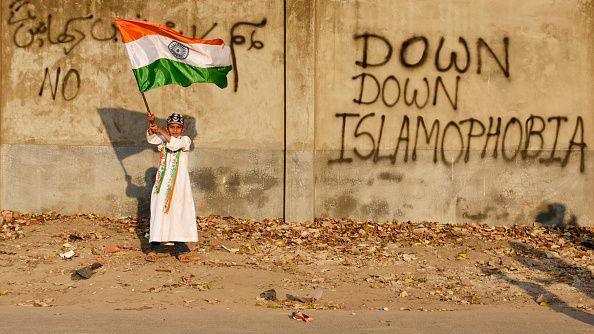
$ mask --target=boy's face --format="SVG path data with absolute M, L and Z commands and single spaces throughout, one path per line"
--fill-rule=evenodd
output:
M 182 134 L 184 130 L 184 126 L 180 124 L 174 123 L 172 123 L 168 125 L 167 128 L 169 135 L 173 136 L 174 137 L 178 137 Z

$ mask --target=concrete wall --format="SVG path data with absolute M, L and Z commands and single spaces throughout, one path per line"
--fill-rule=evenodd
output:
M 575 214 L 579 223 L 591 223 L 593 217 L 592 162 L 592 76 L 593 72 L 592 3 L 588 1 L 474 1 L 320 1 L 317 8 L 316 107 L 316 214 L 322 216 L 350 216 L 358 218 L 432 220 L 449 222 L 474 221 L 498 223 L 526 223 L 550 213 L 549 204 Z M 429 133 L 435 123 L 435 131 L 428 146 L 424 125 Z M 456 63 L 448 69 L 452 52 L 456 52 Z
M 504 224 L 576 219 L 580 224 L 593 224 L 592 142 L 593 6 L 591 1 L 522 1 L 286 0 L 252 1 L 126 1 L 82 1 L 2 0 L 1 121 L 1 208 L 29 211 L 94 212 L 115 215 L 144 213 L 157 155 L 143 141 L 143 107 L 122 46 L 109 22 L 115 17 L 137 17 L 168 24 L 188 35 L 224 38 L 233 48 L 236 64 L 228 90 L 200 84 L 185 88 L 169 86 L 146 93 L 153 111 L 161 120 L 173 111 L 190 117 L 189 133 L 194 139 L 191 173 L 198 213 L 260 217 L 283 216 L 283 187 L 287 219 L 301 220 L 316 217 L 349 217 L 361 219 L 435 220 L 454 223 L 468 221 Z M 286 171 L 282 166 L 286 139 Z
M 141 18 L 168 24 L 188 35 L 209 38 L 223 37 L 228 43 L 232 40 L 236 65 L 227 89 L 221 90 L 213 85 L 196 85 L 186 88 L 170 86 L 150 91 L 146 95 L 152 110 L 161 121 L 174 111 L 190 118 L 189 134 L 195 140 L 190 165 L 198 212 L 260 217 L 282 216 L 283 106 L 283 5 L 277 1 L 125 1 L 2 1 L 2 207 L 20 210 L 53 210 L 63 212 L 90 211 L 116 215 L 137 214 L 139 208 L 145 210 L 157 156 L 143 138 L 146 125 L 144 105 L 132 75 L 124 48 L 111 24 L 114 17 Z M 33 33 L 41 25 L 46 32 Z

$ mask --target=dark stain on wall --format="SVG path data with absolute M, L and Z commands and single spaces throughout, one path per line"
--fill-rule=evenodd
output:
M 340 196 L 328 199 L 324 203 L 324 207 L 325 209 L 331 217 L 338 217 L 343 218 L 351 216 L 356 210 L 358 205 L 358 202 L 356 198 L 349 194 L 342 194 Z
M 335 174 L 325 173 L 320 176 L 317 182 L 326 186 L 355 186 L 360 185 L 367 181 L 363 178 L 355 177 L 351 177 L 347 175 Z
M 386 200 L 380 199 L 371 199 L 370 201 L 360 204 L 356 197 L 355 197 L 349 193 L 344 193 L 334 197 L 324 200 L 325 216 L 340 218 L 351 218 L 359 216 L 376 220 L 387 218 L 390 216 L 391 212 L 389 204 Z M 398 208 L 393 214 L 399 217 L 403 216 L 405 214 Z
M 243 177 L 243 182 L 250 184 L 254 184 L 261 185 L 264 190 L 269 189 L 277 185 L 279 181 L 278 178 L 272 176 L 264 173 L 262 173 L 256 170 L 249 170 Z
M 479 202 L 472 202 L 467 199 L 460 197 L 456 198 L 456 204 L 458 216 L 473 221 L 486 223 L 503 220 L 508 220 L 510 215 L 507 209 L 508 198 L 503 195 L 498 193 L 490 196 L 490 200 L 482 200 Z M 484 206 L 480 204 L 486 202 L 491 204 Z
M 360 212 L 362 216 L 367 217 L 371 217 L 374 219 L 385 217 L 389 215 L 389 205 L 387 201 L 374 199 L 369 202 L 361 205 Z
M 210 211 L 219 212 L 223 214 L 240 214 L 245 211 L 254 206 L 260 208 L 264 207 L 269 200 L 269 190 L 273 188 L 279 184 L 279 179 L 260 170 L 254 169 L 246 171 L 241 171 L 235 168 L 221 167 L 217 168 L 207 167 L 203 167 L 189 171 L 192 185 L 200 191 L 204 193 L 204 199 Z
M 378 175 L 378 179 L 381 180 L 389 181 L 397 183 L 401 182 L 403 179 L 403 174 L 398 173 L 386 172 L 382 172 Z
M 212 192 L 215 190 L 216 184 L 215 174 L 211 168 L 204 168 L 197 170 L 191 170 L 189 173 L 192 184 L 197 185 L 199 190 L 207 192 Z
M 241 177 L 237 172 L 230 174 L 226 183 L 226 184 L 228 191 L 233 194 L 238 194 L 240 191 L 240 187 L 242 183 Z
M 483 210 L 485 211 L 480 211 L 475 213 L 465 212 L 461 215 L 465 218 L 467 218 L 474 221 L 482 221 L 488 218 L 489 217 L 488 213 L 493 209 L 490 207 L 488 207 Z

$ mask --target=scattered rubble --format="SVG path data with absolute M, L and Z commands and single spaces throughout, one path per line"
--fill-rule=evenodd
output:
M 549 301 L 549 297 L 544 294 L 540 294 L 535 300 L 539 305 L 544 306 L 548 305 Z
M 39 300 L 35 300 L 34 299 L 33 306 L 38 307 L 48 307 L 52 306 L 51 303 L 53 302 L 53 298 L 46 298 L 48 299 Z
M 295 320 L 300 320 L 307 323 L 313 321 L 313 318 L 304 313 L 303 313 L 299 311 L 295 311 L 291 313 L 291 318 Z
M 73 241 L 84 240 L 84 237 L 80 236 L 77 234 L 70 234 L 69 236 L 69 240 Z
M 221 249 L 222 248 L 227 251 L 231 253 L 235 253 L 239 252 L 240 249 L 236 248 L 229 248 L 224 245 L 221 245 Z
M 91 265 L 83 267 L 78 269 L 73 272 L 72 277 L 73 280 L 82 279 L 88 279 L 94 274 L 94 270 L 95 270 L 104 266 L 100 263 L 96 262 Z
M 185 304 L 225 302 L 227 296 L 212 298 L 212 286 L 224 281 L 220 276 L 212 280 L 198 279 L 182 269 L 200 267 L 211 269 L 254 270 L 286 275 L 288 281 L 281 286 L 276 282 L 261 282 L 257 292 L 274 285 L 274 295 L 263 292 L 255 303 L 265 307 L 302 310 L 345 308 L 344 297 L 336 298 L 336 291 L 356 286 L 356 294 L 381 294 L 381 301 L 364 307 L 375 310 L 379 307 L 406 310 L 439 310 L 444 306 L 420 307 L 419 303 L 440 303 L 452 306 L 501 303 L 552 304 L 558 302 L 559 296 L 579 296 L 567 304 L 580 309 L 591 309 L 594 305 L 590 296 L 594 295 L 594 252 L 591 247 L 594 233 L 594 227 L 571 226 L 552 228 L 540 226 L 491 226 L 483 224 L 450 225 L 428 222 L 382 222 L 324 219 L 300 223 L 285 223 L 279 219 L 252 220 L 229 217 L 210 216 L 198 218 L 200 241 L 191 252 L 196 263 L 173 268 L 166 267 L 178 262 L 165 262 L 165 267 L 148 266 L 150 273 L 163 280 L 149 286 L 137 288 L 136 293 L 156 293 L 178 289 L 190 289 L 204 293 L 204 297 L 195 297 Z M 65 255 L 74 252 L 72 260 L 77 266 L 99 256 L 104 256 L 110 268 L 109 273 L 135 275 L 141 266 L 147 266 L 140 247 L 125 246 L 147 243 L 142 237 L 148 230 L 148 222 L 127 217 L 112 219 L 91 214 L 66 216 L 54 213 L 26 214 L 3 211 L 0 233 L 0 240 L 5 240 L 0 251 L 0 268 L 20 273 L 42 267 L 49 277 L 59 277 L 65 263 L 56 257 L 56 253 Z M 49 242 L 39 242 L 37 235 L 46 225 L 60 223 L 62 227 L 47 235 Z M 88 265 L 72 273 L 74 279 L 88 279 L 98 269 Z M 0 278 L 0 282 L 13 292 L 2 300 L 14 298 L 19 291 Z M 56 286 L 56 290 L 84 289 L 82 283 L 70 286 Z M 33 282 L 40 293 L 49 289 L 47 283 Z M 285 300 L 278 300 L 278 291 L 289 292 Z M 122 283 L 112 283 L 119 288 L 135 289 Z M 31 295 L 30 307 L 39 295 Z M 70 228 L 72 221 L 80 224 Z M 249 297 L 253 302 L 253 290 Z M 322 290 L 326 293 L 322 302 Z
M 266 300 L 273 301 L 277 301 L 277 295 L 275 289 L 271 289 L 269 290 L 263 291 L 260 295 L 260 297 Z
M 123 249 L 118 245 L 110 245 L 106 247 L 105 247 L 104 251 L 109 254 L 119 252 Z
M 60 257 L 64 259 L 69 259 L 73 258 L 76 254 L 74 250 L 71 249 L 66 252 L 62 253 L 59 254 Z

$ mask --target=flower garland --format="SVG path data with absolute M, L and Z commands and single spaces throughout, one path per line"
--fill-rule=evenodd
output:
M 159 193 L 161 187 L 164 179 L 166 169 L 167 151 L 166 147 L 163 145 L 160 151 L 159 169 L 157 175 L 156 181 L 155 182 L 156 186 L 155 193 Z
M 172 175 L 169 182 L 167 190 L 167 194 L 166 196 L 167 200 L 164 209 L 164 213 L 168 213 L 171 205 L 173 193 L 174 192 L 175 184 L 178 172 L 179 159 L 182 151 L 181 149 L 175 152 L 175 158 L 172 163 Z

